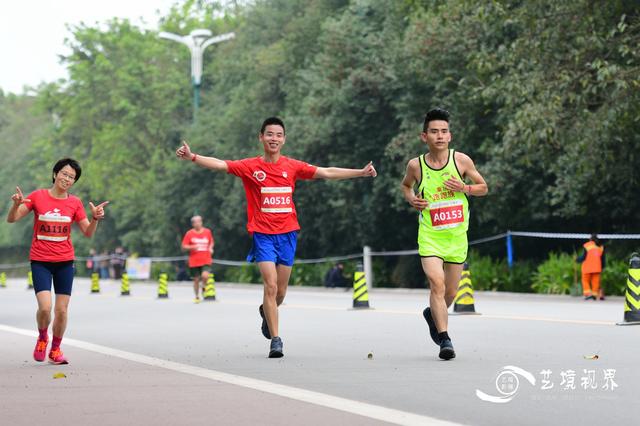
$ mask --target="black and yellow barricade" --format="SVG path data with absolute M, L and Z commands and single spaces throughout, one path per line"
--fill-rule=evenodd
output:
M 1 272 L 0 275 L 0 288 L 5 288 L 7 287 L 6 280 L 6 274 L 5 272 Z
M 168 277 L 166 273 L 162 273 L 159 275 L 158 284 L 158 298 L 167 298 L 169 297 L 168 288 Z
M 33 276 L 31 271 L 29 271 L 27 275 L 27 290 L 33 289 L 34 285 L 33 284 Z
M 204 300 L 215 301 L 216 299 L 215 279 L 213 273 L 210 273 L 204 288 L 203 297 Z
M 365 274 L 363 270 L 363 265 L 358 263 L 356 272 L 354 272 L 353 291 L 353 308 L 362 309 L 370 307 L 369 302 L 369 298 L 368 291 Z
M 100 293 L 99 277 L 99 273 L 92 273 L 91 278 L 91 293 Z
M 617 325 L 640 325 L 640 254 L 634 253 L 630 259 L 629 266 L 626 292 L 625 295 L 625 299 L 624 318 L 623 322 L 617 323 Z
M 130 284 L 128 275 L 126 272 L 122 274 L 121 281 L 121 296 L 125 296 L 130 295 Z
M 454 304 L 453 313 L 458 314 L 479 314 L 475 311 L 473 287 L 468 263 L 464 263 L 463 269 L 456 296 L 454 300 Z

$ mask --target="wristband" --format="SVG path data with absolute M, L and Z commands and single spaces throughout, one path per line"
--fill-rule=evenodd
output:
M 191 160 L 193 162 L 195 162 L 197 158 L 197 154 L 193 154 L 193 156 Z
M 98 220 L 98 218 L 94 216 L 92 217 L 95 222 L 96 220 L 96 222 L 100 220 L 99 218 Z

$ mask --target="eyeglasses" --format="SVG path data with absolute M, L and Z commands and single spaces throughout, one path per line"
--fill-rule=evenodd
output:
M 76 177 L 73 175 L 71 175 L 63 171 L 59 172 L 59 175 L 62 175 L 62 177 L 66 178 L 66 179 L 75 181 Z

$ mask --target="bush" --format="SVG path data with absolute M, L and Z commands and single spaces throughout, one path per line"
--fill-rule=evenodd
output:
M 495 261 L 487 256 L 479 256 L 474 254 L 470 254 L 468 261 L 473 287 L 476 290 L 480 290 L 497 291 L 501 286 L 501 282 L 506 280 L 508 273 L 508 268 L 504 260 L 499 260 Z
M 628 275 L 628 263 L 625 261 L 614 259 L 608 259 L 606 266 L 602 273 L 601 280 L 601 285 L 604 291 L 605 295 L 624 295 L 626 290 L 626 283 Z
M 290 281 L 290 285 L 299 286 L 323 286 L 326 273 L 327 273 L 333 265 L 329 263 L 319 263 L 317 264 L 298 264 L 293 267 Z
M 422 267 L 420 258 L 417 256 L 403 256 L 398 258 L 397 262 L 390 275 L 390 284 L 392 287 L 417 288 L 427 288 L 428 284 Z M 376 277 L 376 285 L 381 282 Z
M 323 263 L 309 264 L 295 264 L 292 270 L 290 285 L 301 286 L 324 286 L 326 275 L 335 264 L 335 262 L 321 262 Z M 355 271 L 357 262 L 343 262 L 344 267 L 343 274 L 345 278 L 345 283 L 346 287 L 350 287 L 352 282 L 354 270 Z
M 473 250 L 469 255 L 468 261 L 473 285 L 475 290 L 498 291 L 521 292 L 530 292 L 533 272 L 533 267 L 530 261 L 521 261 L 514 263 L 513 267 L 509 268 L 505 259 L 501 259 L 495 260 L 488 256 L 481 256 Z
M 258 266 L 254 263 L 251 264 L 248 264 L 237 267 L 228 267 L 224 272 L 223 278 L 225 282 L 240 283 L 263 283 L 261 278 Z
M 547 260 L 538 266 L 537 271 L 534 275 L 534 281 L 531 288 L 537 293 L 554 294 L 570 294 L 575 286 L 574 282 L 577 276 L 577 268 L 580 266 L 575 264 L 575 256 L 564 253 L 560 254 L 556 254 L 552 252 Z
M 535 267 L 531 261 L 519 261 L 514 263 L 513 267 L 509 270 L 509 275 L 500 288 L 499 291 L 521 292 L 526 293 L 532 293 L 532 287 Z
M 580 275 L 580 265 L 575 263 L 575 255 L 551 253 L 546 261 L 536 266 L 532 261 L 523 260 L 515 262 L 512 268 L 509 268 L 505 259 L 494 259 L 489 256 L 480 256 L 477 251 L 471 251 L 468 258 L 474 290 L 520 292 L 531 292 L 553 294 L 581 294 Z M 372 264 L 375 287 L 420 288 L 427 288 L 426 279 L 420 263 L 420 258 L 416 256 L 404 256 L 396 258 L 374 257 Z M 332 261 L 315 264 L 297 264 L 293 267 L 290 284 L 294 286 L 323 286 L 326 274 L 333 265 Z M 609 295 L 625 295 L 628 266 L 626 261 L 609 258 L 601 280 L 605 293 Z M 229 282 L 261 284 L 262 280 L 257 264 L 248 264 L 238 267 L 225 267 L 214 265 L 217 280 Z M 152 279 L 156 281 L 160 272 L 168 272 L 170 281 L 175 278 L 174 268 L 168 263 L 154 263 L 152 265 Z M 348 287 L 351 283 L 358 261 L 346 261 L 344 271 Z
M 326 274 L 334 264 L 334 262 L 325 262 L 316 264 L 295 264 L 292 270 L 290 281 L 290 285 L 295 286 L 323 286 Z M 262 279 L 257 264 L 253 263 L 240 266 L 226 266 L 222 268 L 217 264 L 216 276 L 218 280 L 233 283 L 247 283 L 262 284 Z M 355 262 L 344 262 L 344 274 L 346 281 L 346 285 L 350 287 L 355 266 Z

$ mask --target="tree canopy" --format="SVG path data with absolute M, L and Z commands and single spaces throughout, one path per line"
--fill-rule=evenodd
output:
M 300 183 L 296 198 L 302 228 L 299 257 L 311 257 L 358 252 L 365 243 L 377 249 L 415 248 L 416 215 L 403 200 L 398 187 L 408 160 L 426 151 L 419 138 L 424 112 L 437 105 L 451 111 L 452 147 L 470 155 L 490 186 L 489 196 L 472 200 L 471 238 L 511 230 L 636 232 L 640 221 L 639 173 L 640 153 L 640 8 L 634 0 L 595 1 L 435 0 L 263 0 L 224 7 L 212 2 L 188 1 L 176 5 L 158 24 L 158 30 L 185 34 L 196 28 L 210 28 L 214 34 L 235 30 L 236 39 L 210 47 L 205 52 L 201 107 L 193 120 L 188 51 L 124 20 L 114 19 L 99 27 L 81 25 L 72 29 L 68 44 L 72 52 L 64 58 L 70 79 L 37 87 L 32 95 L 0 95 L 0 184 L 5 195 L 19 184 L 25 192 L 48 185 L 51 168 L 56 159 L 69 155 L 80 160 L 84 173 L 74 190 L 85 202 L 110 200 L 106 219 L 93 242 L 76 239 L 79 250 L 123 244 L 131 250 L 148 255 L 175 255 L 191 214 L 200 213 L 215 232 L 217 256 L 241 259 L 248 249 L 244 195 L 240 180 L 177 161 L 173 153 L 182 138 L 190 141 L 193 151 L 226 159 L 260 155 L 257 133 L 263 118 L 278 114 L 288 123 L 285 154 L 322 166 L 361 167 L 372 159 L 380 174 L 375 180 Z M 6 250 L 27 246 L 30 224 L 0 227 L 0 247 Z M 0 204 L 1 214 L 6 214 L 8 202 Z

